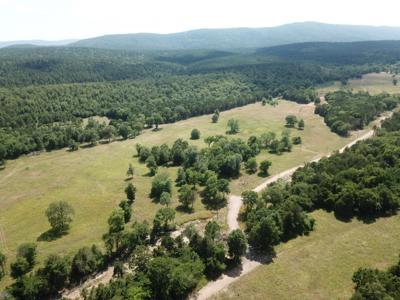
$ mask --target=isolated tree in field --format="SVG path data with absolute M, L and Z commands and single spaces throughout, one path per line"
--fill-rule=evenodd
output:
M 298 121 L 296 116 L 292 115 L 288 115 L 287 117 L 286 115 L 286 126 L 291 128 L 295 126 L 295 125 Z
M 230 134 L 235 134 L 239 132 L 239 124 L 238 120 L 234 119 L 230 119 L 228 122 L 228 129 L 227 133 Z
M 129 204 L 132 204 L 134 202 L 136 194 L 136 187 L 131 183 L 129 183 L 125 189 L 125 193 L 127 198 L 129 202 Z
M 246 163 L 245 161 L 245 167 L 247 171 L 249 174 L 253 174 L 257 172 L 258 164 L 255 158 L 253 156 L 251 159 L 250 157 Z
M 193 129 L 191 132 L 191 139 L 194 140 L 200 139 L 200 131 L 197 129 Z
M 153 115 L 153 120 L 155 125 L 155 129 L 157 130 L 160 124 L 164 122 L 163 118 L 162 117 L 159 113 L 157 113 Z
M 158 166 L 155 159 L 153 155 L 150 155 L 146 160 L 146 166 L 149 170 L 149 172 L 150 176 L 154 176 L 157 172 Z
M 159 200 L 161 205 L 165 205 L 166 207 L 170 207 L 169 206 L 171 202 L 171 194 L 168 192 L 162 192 L 161 197 L 160 195 L 160 200 Z
M 72 207 L 68 203 L 64 201 L 57 201 L 59 202 L 54 202 L 50 204 L 45 213 L 51 226 L 53 231 L 58 234 L 68 231 L 70 224 L 72 221 L 72 216 L 74 215 L 74 211 Z
M 128 178 L 132 178 L 134 175 L 134 169 L 132 165 L 133 164 L 129 164 L 128 170 L 127 170 L 126 174 Z
M 129 222 L 131 218 L 132 212 L 130 204 L 125 200 L 123 200 L 119 203 L 119 207 L 123 210 L 124 214 L 124 219 L 125 223 L 127 223 Z
M 237 262 L 240 262 L 241 256 L 242 256 L 246 253 L 247 247 L 247 240 L 244 234 L 240 229 L 236 229 L 229 234 L 227 242 L 229 251 L 229 255 Z
M 184 208 L 193 210 L 194 202 L 196 198 L 196 192 L 190 185 L 186 184 L 179 189 L 179 201 L 182 205 Z
M 6 257 L 0 250 L 0 280 L 4 277 L 6 270 Z
M 214 113 L 212 116 L 212 123 L 217 123 L 219 119 L 219 114 Z
M 153 179 L 152 184 L 150 195 L 151 198 L 157 200 L 158 202 L 160 198 L 162 193 L 165 192 L 171 193 L 172 191 L 172 183 L 170 178 L 168 174 L 167 173 L 163 173 L 158 175 Z
M 393 78 L 392 81 L 393 85 L 396 86 L 397 86 L 398 80 L 397 78 Z
M 305 126 L 304 120 L 303 119 L 299 119 L 301 120 L 298 122 L 298 129 L 303 130 Z
M 263 160 L 260 164 L 259 168 L 260 170 L 261 175 L 267 176 L 269 173 L 268 174 L 269 169 L 272 164 L 271 162 L 267 160 Z

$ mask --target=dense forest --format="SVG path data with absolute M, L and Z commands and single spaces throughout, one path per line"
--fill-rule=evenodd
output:
M 328 93 L 325 97 L 327 103 L 316 106 L 315 112 L 323 117 L 326 124 L 330 127 L 332 131 L 337 133 L 343 136 L 347 136 L 351 130 L 358 130 L 362 129 L 377 117 L 382 112 L 391 110 L 399 104 L 400 97 L 388 94 L 372 95 L 365 92 L 353 93 L 349 91 L 336 91 L 338 92 Z
M 11 86 L 0 88 L 0 103 L 2 107 L 0 114 L 0 160 L 17 157 L 21 155 L 36 151 L 57 149 L 69 146 L 74 149 L 81 143 L 95 144 L 99 141 L 134 137 L 139 134 L 144 127 L 150 127 L 154 124 L 168 123 L 194 116 L 244 105 L 270 97 L 282 97 L 301 103 L 308 103 L 317 99 L 312 86 L 328 81 L 361 76 L 365 72 L 372 71 L 376 67 L 354 66 L 343 68 L 327 68 L 312 64 L 305 64 L 274 62 L 256 65 L 247 65 L 204 70 L 177 64 L 137 63 L 137 54 L 117 52 L 117 56 L 113 57 L 107 50 L 101 50 L 98 57 L 97 50 L 85 49 L 82 54 L 79 49 L 54 48 L 50 51 L 43 48 L 15 49 L 22 52 L 19 58 L 8 49 L 3 50 L 4 62 L 10 59 L 11 63 L 3 63 L 4 73 Z M 91 122 L 89 126 L 82 126 L 82 117 L 105 116 L 112 120 L 108 127 Z M 59 84 L 66 81 L 102 81 L 91 83 Z M 126 77 L 131 79 L 139 77 L 144 79 L 130 80 L 117 80 Z M 45 85 L 30 85 L 33 81 L 47 84 Z M 105 64 L 98 65 L 97 60 L 104 60 Z M 97 68 L 100 72 L 91 72 L 92 67 Z M 114 65 L 116 61 L 123 61 L 122 65 Z M 67 69 L 72 67 L 76 69 L 76 73 Z M 23 68 L 18 67 L 20 63 L 27 65 Z M 87 65 L 79 63 L 82 59 Z M 198 62 L 198 58 L 191 58 Z
M 314 42 L 293 44 L 277 46 L 258 50 L 258 54 L 273 55 L 285 59 L 300 61 L 316 62 L 326 64 L 349 65 L 378 64 L 392 64 L 400 61 L 400 41 L 364 41 L 360 42 L 345 43 L 323 42 Z
M 84 48 L 60 47 L 36 47 L 32 48 L 10 48 L 0 49 L 0 87 L 9 86 L 18 86 L 52 84 L 65 83 L 98 82 L 133 79 L 140 79 L 150 77 L 154 79 L 160 77 L 178 73 L 182 68 L 178 65 L 160 61 L 154 61 L 149 54 L 143 54 L 126 51 L 122 51 Z

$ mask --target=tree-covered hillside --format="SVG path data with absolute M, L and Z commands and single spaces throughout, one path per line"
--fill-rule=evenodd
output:
M 160 34 L 144 33 L 112 35 L 102 36 L 79 41 L 70 46 L 115 49 L 123 49 L 139 51 L 148 50 L 172 50 L 195 49 L 212 49 L 225 50 L 230 49 L 253 48 L 267 47 L 286 44 L 317 41 L 338 42 L 346 42 L 372 40 L 393 40 L 400 39 L 400 28 L 394 27 L 380 27 L 326 24 L 311 22 L 305 22 L 282 25 L 282 26 L 263 28 L 241 28 L 219 29 L 202 29 L 170 34 Z
M 315 42 L 286 45 L 260 49 L 256 52 L 259 54 L 271 55 L 286 59 L 298 61 L 305 61 L 332 64 L 346 65 L 347 64 L 353 65 L 370 64 L 392 64 L 398 62 L 400 59 L 400 41 L 360 41 L 362 42 L 340 43 Z
M 146 77 L 158 78 L 159 76 L 177 73 L 181 69 L 179 65 L 173 64 L 166 62 L 159 62 L 155 61 L 148 55 L 126 51 L 122 51 L 82 48 L 54 47 L 24 47 L 22 48 L 10 48 L 0 49 L 0 86 L 32 85 L 83 82 L 89 82 L 110 81 L 132 79 L 140 79 Z

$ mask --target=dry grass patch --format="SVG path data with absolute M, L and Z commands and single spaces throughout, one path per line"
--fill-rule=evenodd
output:
M 360 79 L 349 80 L 348 85 L 344 86 L 339 82 L 323 86 L 318 90 L 320 94 L 324 94 L 338 90 L 345 89 L 351 89 L 354 91 L 366 91 L 372 94 L 377 94 L 385 92 L 388 93 L 400 93 L 400 83 L 396 86 L 393 85 L 392 79 L 392 75 L 387 73 L 381 72 L 383 73 L 373 73 L 365 75 Z
M 365 224 L 357 220 L 347 223 L 336 220 L 333 215 L 322 211 L 317 211 L 311 214 L 316 220 L 316 229 L 308 236 L 299 238 L 280 245 L 276 249 L 278 255 L 271 264 L 261 266 L 252 272 L 244 276 L 230 286 L 228 290 L 214 297 L 219 300 L 234 299 L 277 299 L 281 300 L 286 299 L 349 299 L 353 291 L 352 274 L 360 267 L 385 268 L 397 262 L 400 249 L 400 216 L 383 218 L 371 224 Z

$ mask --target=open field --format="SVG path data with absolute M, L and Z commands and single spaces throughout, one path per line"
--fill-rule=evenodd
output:
M 50 202 L 58 200 L 67 200 L 75 209 L 75 217 L 69 234 L 53 242 L 38 242 L 39 260 L 51 253 L 72 253 L 80 247 L 94 243 L 101 243 L 101 237 L 107 227 L 107 217 L 124 197 L 125 173 L 130 162 L 135 168 L 134 183 L 138 189 L 133 215 L 134 219 L 151 221 L 159 205 L 151 202 L 148 196 L 150 190 L 151 178 L 146 176 L 147 168 L 133 157 L 136 143 L 150 146 L 165 143 L 172 144 L 175 139 L 180 138 L 188 139 L 192 129 L 197 128 L 202 132 L 201 140 L 190 142 L 201 147 L 205 147 L 203 140 L 207 135 L 225 134 L 227 121 L 232 118 L 239 119 L 241 131 L 235 137 L 247 139 L 251 135 L 259 135 L 267 130 L 279 133 L 284 129 L 285 115 L 294 114 L 305 120 L 306 127 L 304 131 L 292 130 L 292 136 L 299 135 L 303 138 L 303 145 L 294 147 L 294 151 L 278 156 L 269 154 L 264 151 L 259 155 L 258 160 L 267 158 L 272 160 L 271 174 L 296 166 L 322 153 L 327 153 L 342 146 L 350 141 L 330 132 L 320 117 L 313 114 L 313 105 L 301 105 L 286 101 L 281 101 L 277 107 L 263 106 L 259 103 L 222 112 L 219 123 L 211 124 L 209 115 L 194 118 L 168 125 L 163 125 L 162 130 L 155 132 L 147 131 L 135 139 L 122 142 L 116 142 L 85 149 L 70 153 L 64 150 L 41 154 L 37 156 L 22 157 L 14 161 L 9 161 L 5 170 L 0 172 L 0 249 L 12 260 L 18 245 L 23 242 L 34 241 L 49 228 L 44 212 Z M 254 175 L 244 175 L 231 183 L 232 193 L 239 193 L 246 189 L 253 188 L 265 179 Z M 210 217 L 211 213 L 203 208 L 200 201 L 196 201 L 194 214 L 177 213 L 177 222 L 182 223 L 190 220 Z M 163 168 L 158 172 L 167 172 L 175 179 L 176 168 Z M 173 206 L 178 205 L 176 190 L 173 195 Z M 2 285 L 7 284 L 7 280 L 3 280 Z
M 400 93 L 400 85 L 394 86 L 392 82 L 392 75 L 387 73 L 372 73 L 363 76 L 362 79 L 358 79 L 350 80 L 346 86 L 342 86 L 340 82 L 336 82 L 332 84 L 324 86 L 321 86 L 318 90 L 320 94 L 324 94 L 338 90 L 343 89 L 351 89 L 354 91 L 366 91 L 372 94 L 378 94 L 383 92 L 390 93 Z
M 348 299 L 353 291 L 352 274 L 360 267 L 368 267 L 385 268 L 397 262 L 400 249 L 400 215 L 381 219 L 371 224 L 366 224 L 356 220 L 348 223 L 338 221 L 334 216 L 323 211 L 316 211 L 311 214 L 316 220 L 316 228 L 309 236 L 301 237 L 280 245 L 276 247 L 277 256 L 271 264 L 263 265 L 241 278 L 229 287 L 229 291 L 223 292 L 214 298 L 219 300 L 234 299 Z

